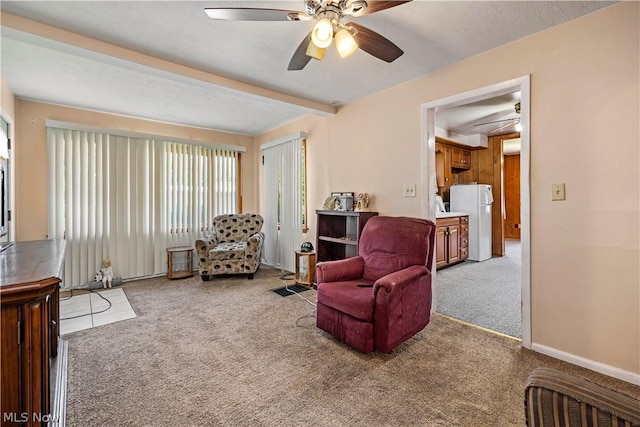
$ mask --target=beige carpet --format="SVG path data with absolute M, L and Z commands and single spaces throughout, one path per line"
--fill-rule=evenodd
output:
M 363 356 L 314 327 L 314 307 L 295 295 L 284 298 L 268 290 L 282 285 L 278 272 L 262 267 L 251 282 L 240 276 L 229 276 L 202 283 L 199 278 L 170 281 L 163 278 L 126 283 L 124 288 L 138 317 L 128 320 L 66 335 L 69 345 L 67 425 L 72 426 L 524 426 L 523 391 L 527 376 L 535 367 L 542 366 L 563 370 L 640 398 L 640 388 L 520 348 L 519 341 L 480 330 L 435 314 L 426 329 L 388 355 L 374 353 Z M 315 291 L 306 291 L 301 296 L 315 300 Z

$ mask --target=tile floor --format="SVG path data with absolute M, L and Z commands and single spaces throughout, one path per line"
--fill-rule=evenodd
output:
M 60 334 L 62 335 L 107 324 L 137 317 L 130 304 L 122 288 L 111 288 L 93 292 L 89 292 L 85 290 L 77 290 L 73 291 L 73 296 L 61 296 L 60 307 Z M 110 308 L 109 303 L 99 296 L 101 295 L 112 303 Z

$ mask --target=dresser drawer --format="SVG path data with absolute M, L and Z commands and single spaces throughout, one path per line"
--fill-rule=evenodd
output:
M 463 236 L 467 236 L 468 234 L 468 223 L 462 223 L 460 227 L 460 235 Z

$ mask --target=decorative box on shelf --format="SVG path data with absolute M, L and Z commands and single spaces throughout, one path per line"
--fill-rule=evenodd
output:
M 188 277 L 192 277 L 194 273 L 193 270 L 193 248 L 184 246 L 182 247 L 177 247 L 167 248 L 168 269 L 167 276 L 170 279 L 175 279 Z

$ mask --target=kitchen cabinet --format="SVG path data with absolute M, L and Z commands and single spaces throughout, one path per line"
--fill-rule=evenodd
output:
M 436 175 L 436 181 L 440 194 L 446 202 L 448 199 L 448 192 L 450 187 L 455 184 L 463 183 L 472 181 L 471 168 L 472 170 L 471 150 L 447 144 L 440 138 L 436 138 L 435 151 Z
M 436 178 L 437 186 L 447 188 L 452 185 L 452 172 L 451 167 L 452 155 L 452 151 L 451 147 L 436 142 Z
M 468 258 L 468 215 L 461 215 L 459 216 L 449 216 L 445 218 L 436 218 L 436 225 L 435 244 L 436 248 L 436 269 L 443 268 L 461 262 Z
M 459 148 L 451 148 L 451 168 L 463 169 L 467 170 L 471 168 L 471 151 Z
M 317 228 L 316 259 L 318 262 L 336 260 L 352 257 L 358 255 L 358 241 L 363 228 L 367 221 L 372 217 L 379 214 L 375 212 L 335 211 L 317 210 Z

